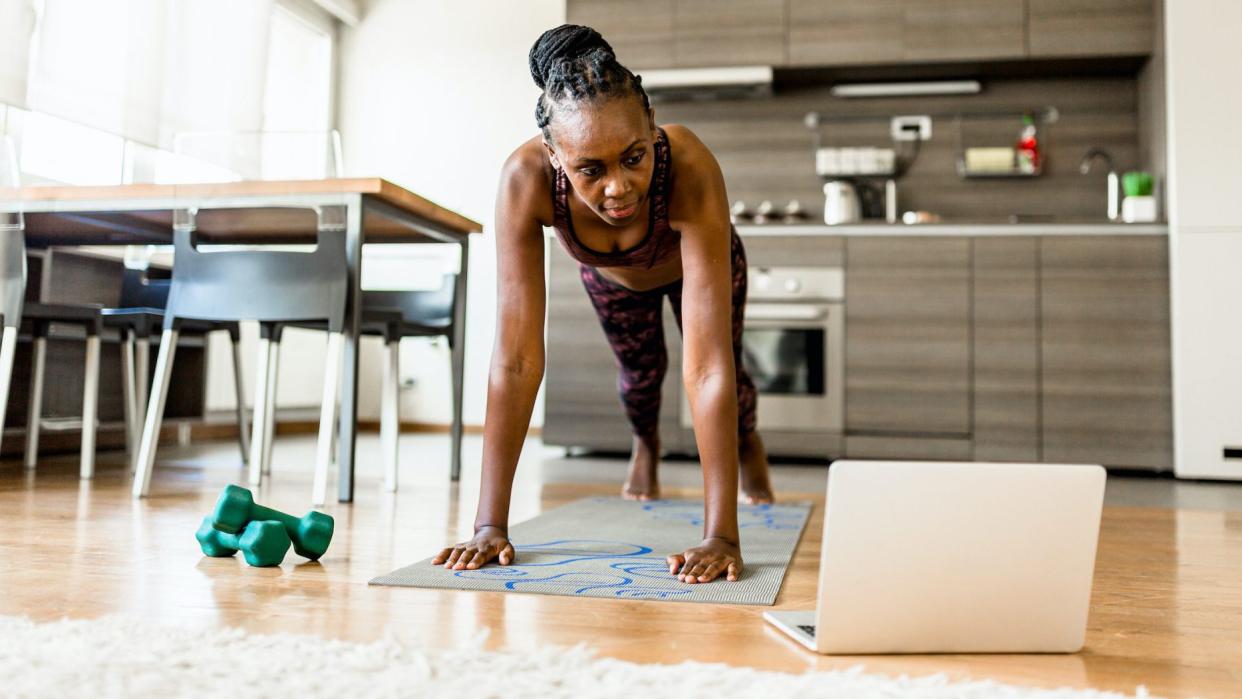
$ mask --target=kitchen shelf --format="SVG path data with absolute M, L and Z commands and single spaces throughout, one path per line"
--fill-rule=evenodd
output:
M 1019 121 L 1024 117 L 1031 117 L 1039 127 L 1038 137 L 1041 151 L 1045 158 L 1048 151 L 1049 135 L 1049 125 L 1058 123 L 1060 114 L 1056 106 L 1048 106 L 1025 111 L 960 113 L 954 117 L 956 149 L 955 167 L 960 178 L 967 179 L 1020 180 L 1040 177 L 1043 171 L 1043 163 L 1032 171 L 1021 171 L 1015 166 L 1012 170 L 986 171 L 969 171 L 966 166 L 967 141 L 965 123 L 969 121 L 980 125 L 978 130 L 987 134 L 981 138 L 985 142 L 996 143 L 1011 126 L 1010 121 Z M 974 138 L 980 139 L 978 132 Z
M 1023 179 L 1037 177 L 1042 174 L 1042 167 L 1037 168 L 1033 171 L 1029 172 L 1020 171 L 1016 169 L 1009 171 L 971 171 L 967 170 L 962 159 L 959 157 L 956 164 L 957 172 L 960 177 L 964 179 Z

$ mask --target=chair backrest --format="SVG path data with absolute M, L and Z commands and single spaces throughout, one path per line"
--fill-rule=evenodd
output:
M 26 287 L 26 248 L 24 236 L 24 220 L 21 212 L 19 195 L 20 179 L 16 149 L 10 137 L 0 137 L 0 200 L 9 205 L 0 209 L 0 316 L 4 327 L 19 327 L 21 323 L 21 313 Z
M 124 269 L 119 306 L 125 308 L 137 308 L 164 309 L 167 305 L 171 284 L 171 278 L 153 278 L 148 269 L 128 268 Z
M 165 317 L 165 329 L 174 328 L 178 319 L 284 321 L 326 321 L 331 332 L 342 332 L 348 285 L 348 273 L 344 230 L 319 230 L 315 249 L 310 252 L 256 249 L 205 252 L 196 248 L 193 231 L 179 229 L 174 232 L 174 268 Z
M 317 246 L 310 252 L 258 248 L 212 251 L 199 250 L 192 225 L 174 226 L 174 267 L 166 305 L 165 328 L 173 327 L 179 318 L 210 320 L 327 321 L 331 331 L 342 331 L 348 283 L 343 216 L 340 207 L 324 207 L 318 211 Z M 171 171 L 157 174 L 157 181 L 174 183 L 274 179 L 316 179 L 338 177 L 342 169 L 340 135 L 335 131 L 201 131 L 175 133 Z M 327 224 L 328 213 L 340 221 Z
M 447 327 L 451 327 L 457 274 L 444 274 L 439 289 L 425 290 L 369 290 L 364 292 L 364 302 L 367 306 L 400 309 L 407 320 L 428 325 L 436 325 L 443 324 Z

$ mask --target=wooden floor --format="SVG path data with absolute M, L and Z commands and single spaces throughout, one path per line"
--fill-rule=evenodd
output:
M 237 559 L 202 558 L 192 535 L 223 485 L 241 477 L 236 447 L 226 442 L 163 451 L 153 482 L 153 497 L 137 503 L 129 498 L 129 479 L 119 455 L 102 455 L 95 481 L 78 482 L 76 458 L 48 459 L 34 475 L 12 462 L 0 463 L 0 613 L 49 620 L 124 612 L 189 624 L 240 626 L 255 632 L 287 631 L 358 640 L 376 639 L 390 623 L 433 647 L 453 645 L 489 630 L 488 647 L 521 650 L 536 644 L 592 644 L 600 653 L 635 661 L 671 663 L 689 659 L 795 672 L 865 665 L 870 672 L 953 675 L 1048 687 L 1067 685 L 1133 692 L 1140 683 L 1159 696 L 1242 697 L 1242 509 L 1106 506 L 1085 651 L 1073 656 L 968 656 L 820 657 L 802 650 L 763 622 L 761 607 L 568 598 L 551 596 L 367 587 L 367 579 L 422 558 L 469 531 L 477 492 L 477 470 L 468 468 L 459 487 L 447 484 L 447 439 L 436 435 L 403 436 L 403 489 L 395 496 L 379 492 L 375 437 L 367 435 L 362 441 L 357 503 L 326 508 L 338 519 L 336 541 L 320 563 L 306 563 L 292 554 L 279 569 L 254 569 Z M 614 459 L 561 459 L 561 452 L 531 442 L 520 468 L 513 506 L 514 522 L 582 496 L 615 493 L 625 464 Z M 777 468 L 775 480 L 780 496 L 814 499 L 817 503 L 776 608 L 813 608 L 822 522 L 823 465 Z M 313 444 L 304 438 L 282 438 L 276 446 L 275 475 L 259 501 L 299 513 L 309 500 Z M 695 496 L 696 465 L 665 464 L 669 495 Z M 478 464 L 479 440 L 467 439 L 466 464 Z M 1215 486 L 1232 503 L 1242 486 Z M 1158 484 L 1138 487 L 1148 499 Z

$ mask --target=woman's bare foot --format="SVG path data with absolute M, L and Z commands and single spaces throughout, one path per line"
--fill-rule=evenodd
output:
M 635 435 L 628 475 L 622 490 L 622 497 L 632 500 L 647 501 L 659 498 L 658 471 L 660 447 L 658 437 L 642 438 Z
M 771 504 L 774 499 L 769 477 L 769 467 L 766 450 L 757 431 L 753 430 L 739 437 L 740 473 L 740 485 L 744 501 L 748 504 Z

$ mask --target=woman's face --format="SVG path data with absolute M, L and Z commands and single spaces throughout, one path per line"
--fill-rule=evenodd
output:
M 558 106 L 549 128 L 553 143 L 544 142 L 554 166 L 564 170 L 577 196 L 606 222 L 615 226 L 623 226 L 635 220 L 647 197 L 654 169 L 655 144 L 654 111 L 643 110 L 639 98 L 628 96 L 577 105 L 578 108 Z

